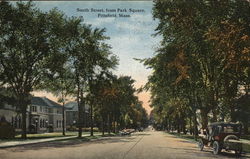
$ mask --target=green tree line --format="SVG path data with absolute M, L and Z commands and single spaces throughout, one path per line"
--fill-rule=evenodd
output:
M 94 28 L 90 25 L 85 24 L 83 19 L 75 17 L 68 17 L 62 12 L 56 9 L 53 9 L 47 12 L 43 12 L 37 8 L 32 2 L 25 2 L 9 3 L 1 0 L 0 5 L 0 81 L 1 91 L 9 92 L 10 96 L 1 94 L 1 104 L 3 100 L 8 101 L 13 98 L 15 101 L 16 110 L 22 115 L 22 138 L 26 138 L 27 131 L 26 128 L 27 109 L 31 102 L 31 92 L 38 90 L 45 90 L 54 94 L 59 97 L 59 101 L 63 106 L 63 123 L 65 122 L 64 112 L 65 110 L 64 106 L 70 96 L 75 98 L 78 104 L 78 136 L 82 137 L 82 129 L 84 122 L 85 103 L 90 105 L 91 136 L 93 134 L 94 119 L 100 115 L 103 122 L 108 120 L 110 129 L 112 124 L 121 128 L 141 123 L 145 119 L 146 113 L 140 102 L 135 95 L 136 91 L 133 85 L 133 80 L 129 77 L 117 77 L 113 75 L 111 71 L 118 65 L 118 58 L 111 51 L 111 47 L 105 41 L 109 39 L 105 34 L 105 28 Z M 100 91 L 108 90 L 113 93 L 101 93 Z M 65 128 L 63 124 L 63 135 L 65 135 Z
M 202 128 L 206 128 L 208 122 L 224 121 L 241 122 L 244 127 L 244 132 L 248 133 L 250 110 L 249 89 L 250 81 L 250 3 L 246 0 L 235 1 L 231 0 L 224 1 L 216 0 L 194 0 L 190 1 L 186 0 L 158 0 L 154 1 L 153 14 L 158 23 L 155 36 L 161 36 L 162 38 L 160 45 L 156 51 L 154 57 L 142 60 L 141 61 L 147 67 L 153 70 L 153 74 L 148 77 L 148 82 L 143 89 L 151 90 L 151 106 L 154 108 L 152 113 L 155 121 L 156 126 L 160 129 L 169 129 L 185 132 L 189 128 L 191 133 L 198 134 L 198 124 Z

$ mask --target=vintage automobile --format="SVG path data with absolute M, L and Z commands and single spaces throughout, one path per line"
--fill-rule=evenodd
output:
M 220 153 L 222 149 L 225 149 L 227 151 L 232 150 L 234 151 L 236 155 L 241 155 L 242 149 L 242 143 L 239 141 L 241 133 L 241 124 L 231 123 L 219 122 L 215 122 L 217 123 L 212 123 L 208 125 L 207 129 L 203 132 L 203 135 L 200 135 L 199 139 L 198 146 L 201 151 L 203 150 L 204 146 L 211 147 L 212 147 L 214 155 L 215 154 L 216 155 Z
M 129 135 L 134 132 L 135 132 L 135 129 L 124 129 L 118 132 L 120 133 L 118 134 L 123 135 Z

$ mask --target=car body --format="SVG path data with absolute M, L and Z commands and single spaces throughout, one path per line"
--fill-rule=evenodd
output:
M 120 135 L 129 135 L 134 132 L 135 132 L 135 129 L 124 129 L 120 131 L 119 130 Z
M 204 146 L 211 147 L 213 148 L 213 153 L 217 155 L 218 154 L 220 153 L 222 149 L 224 149 L 228 151 L 231 150 L 235 151 L 236 156 L 237 155 L 240 155 L 242 151 L 242 143 L 240 143 L 239 138 L 240 140 L 241 131 L 242 127 L 241 124 L 234 123 L 216 122 L 217 123 L 213 123 L 209 124 L 203 135 L 200 135 L 198 146 L 201 151 L 203 150 Z

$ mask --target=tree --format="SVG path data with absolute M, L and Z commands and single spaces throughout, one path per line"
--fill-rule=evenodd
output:
M 16 3 L 15 6 L 3 1 L 0 4 L 0 21 L 1 25 L 0 38 L 1 45 L 0 50 L 0 58 L 1 80 L 6 86 L 10 87 L 18 101 L 18 106 L 22 114 L 22 138 L 26 138 L 26 113 L 27 107 L 30 103 L 31 98 L 30 94 L 37 85 L 42 81 L 45 74 L 49 72 L 50 68 L 47 64 L 47 61 L 49 61 L 52 54 L 51 49 L 52 43 L 51 38 L 54 34 L 49 24 L 53 23 L 53 18 L 33 7 L 33 5 L 31 2 L 25 3 Z
M 62 109 L 63 108 L 62 112 L 63 120 L 62 118 L 63 126 L 62 124 L 63 129 L 62 134 L 65 135 L 65 104 L 69 96 L 74 94 L 74 76 L 71 65 L 68 63 L 69 59 L 70 56 L 66 50 L 66 48 L 68 44 L 68 38 L 65 34 L 68 30 L 67 26 L 68 20 L 67 22 L 67 17 L 65 17 L 63 13 L 62 13 L 56 9 L 52 9 L 49 13 L 49 18 L 53 19 L 53 23 L 49 23 L 54 33 L 53 39 L 50 40 L 53 42 L 53 46 L 51 46 L 51 52 L 53 52 L 53 54 L 51 54 L 51 60 L 47 62 L 49 66 L 52 66 L 49 73 L 47 74 L 37 88 L 51 92 L 56 96 L 58 97 L 58 102 L 63 104 L 62 105 Z
M 91 98 L 93 103 L 97 109 L 95 113 L 101 115 L 101 122 L 103 134 L 104 136 L 104 132 L 107 121 L 107 127 L 108 133 L 112 133 L 111 132 L 112 127 L 115 134 L 118 130 L 125 128 L 137 128 L 141 127 L 146 126 L 147 122 L 147 117 L 146 110 L 142 106 L 142 101 L 141 103 L 135 95 L 136 91 L 133 85 L 134 81 L 131 77 L 127 76 L 123 76 L 119 77 L 113 75 L 108 74 L 108 75 L 101 78 L 97 78 L 93 83 L 91 91 Z
M 206 127 L 209 121 L 212 122 L 222 120 L 234 120 L 232 115 L 228 118 L 228 112 L 224 110 L 229 109 L 231 114 L 238 108 L 234 101 L 239 96 L 241 87 L 248 88 L 249 82 L 249 66 L 246 64 L 249 63 L 249 15 L 249 1 L 201 1 L 195 0 L 191 2 L 186 0 L 176 1 L 168 0 L 166 1 L 155 1 L 153 11 L 154 18 L 158 19 L 159 23 L 156 29 L 156 35 L 162 36 L 161 47 L 156 51 L 156 55 L 151 58 L 140 60 L 149 68 L 154 70 L 152 75 L 148 77 L 148 82 L 144 88 L 151 91 L 151 104 L 154 108 L 155 119 L 161 124 L 171 123 L 174 119 L 167 114 L 170 110 L 169 102 L 179 98 L 186 103 L 184 108 L 190 111 L 187 118 L 194 122 L 190 124 L 194 126 L 193 130 L 197 130 L 197 117 L 196 113 L 200 111 L 202 129 Z M 176 114 L 181 113 L 181 109 L 173 109 Z M 213 114 L 212 118 L 208 117 L 209 112 Z
M 66 47 L 66 51 L 69 55 L 69 63 L 72 67 L 74 75 L 75 85 L 77 89 L 76 94 L 78 104 L 79 112 L 79 122 L 78 124 L 79 128 L 79 132 L 78 136 L 81 137 L 82 132 L 83 118 L 82 113 L 83 115 L 85 100 L 84 94 L 90 92 L 91 86 L 92 81 L 100 74 L 110 69 L 114 69 L 118 62 L 117 58 L 110 52 L 110 46 L 105 43 L 105 40 L 109 38 L 104 35 L 105 29 L 93 28 L 89 25 L 83 25 L 81 19 L 76 18 L 72 18 L 68 20 L 67 28 L 69 29 L 67 35 L 68 38 L 67 43 L 70 44 Z M 92 112 L 91 114 L 91 122 L 92 120 Z M 93 133 L 91 130 L 91 136 Z M 92 110 L 92 104 L 91 107 Z
M 63 123 L 62 127 L 63 129 L 62 134 L 65 136 L 65 113 L 65 104 L 70 97 L 75 94 L 74 82 L 73 78 L 74 79 L 72 71 L 67 67 L 62 67 L 57 73 L 53 74 L 53 76 L 52 77 L 48 76 L 46 80 L 45 78 L 44 84 L 39 88 L 50 92 L 52 92 L 57 98 L 58 96 L 58 102 L 61 103 L 62 103 L 62 123 Z

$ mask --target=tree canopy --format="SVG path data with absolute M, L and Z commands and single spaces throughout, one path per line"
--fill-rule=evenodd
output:
M 148 77 L 148 82 L 144 88 L 151 90 L 151 105 L 154 109 L 155 118 L 159 124 L 171 129 L 175 123 L 185 130 L 188 120 L 191 132 L 197 130 L 197 120 L 201 123 L 203 128 L 207 127 L 208 122 L 226 120 L 236 121 L 238 120 L 234 114 L 237 109 L 236 101 L 243 92 L 248 93 L 249 89 L 249 83 L 250 43 L 249 39 L 250 21 L 249 16 L 250 6 L 248 1 L 218 1 L 196 0 L 192 1 L 182 0 L 178 1 L 166 0 L 154 1 L 153 14 L 154 18 L 160 20 L 156 30 L 156 36 L 161 36 L 162 40 L 159 48 L 158 48 L 154 57 L 142 60 L 146 67 L 153 69 L 153 74 Z M 181 115 L 184 121 L 178 120 Z M 244 124 L 249 123 L 246 120 Z M 175 104 L 181 102 L 182 104 Z M 180 129 L 176 127 L 173 129 Z

